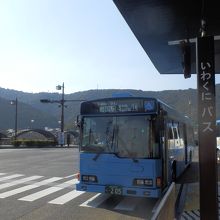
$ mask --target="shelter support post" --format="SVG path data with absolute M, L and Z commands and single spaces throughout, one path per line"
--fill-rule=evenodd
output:
M 215 88 L 215 77 L 214 42 L 214 36 L 198 37 L 197 40 L 197 62 L 198 72 L 197 76 L 198 90 L 198 118 L 199 152 L 200 192 L 200 220 L 214 219 L 218 220 L 218 202 L 217 197 L 218 193 L 217 180 L 217 170 L 216 147 L 216 111 Z

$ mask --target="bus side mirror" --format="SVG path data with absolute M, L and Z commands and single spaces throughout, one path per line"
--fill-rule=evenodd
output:
M 81 116 L 79 115 L 77 115 L 77 127 L 80 128 L 81 126 L 81 121 L 82 123 Z
M 163 116 L 167 116 L 167 111 L 166 111 L 162 109 L 160 109 L 160 115 Z
M 194 143 L 197 147 L 198 145 L 198 140 L 194 140 Z

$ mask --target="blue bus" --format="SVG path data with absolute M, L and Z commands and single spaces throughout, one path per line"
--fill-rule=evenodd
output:
M 182 115 L 164 103 L 154 98 L 144 97 L 114 97 L 89 101 L 81 103 L 80 116 L 78 122 L 80 129 L 80 164 L 79 181 L 75 188 L 80 191 L 92 192 L 131 196 L 159 198 L 167 188 L 186 168 L 191 163 L 194 142 L 193 135 L 193 130 L 189 118 Z

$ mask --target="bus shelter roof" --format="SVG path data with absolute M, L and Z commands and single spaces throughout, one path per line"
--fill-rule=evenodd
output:
M 204 19 L 206 23 L 206 35 L 210 35 L 214 36 L 215 42 L 215 72 L 220 74 L 220 14 L 217 0 L 203 0 L 193 1 L 189 0 L 181 1 L 167 0 L 169 1 L 159 0 L 113 0 L 119 10 L 134 34 L 158 71 L 162 74 L 183 74 L 182 59 L 183 58 L 180 41 L 189 39 L 187 40 L 190 44 L 191 58 L 191 74 L 196 73 L 196 37 L 200 36 L 201 24 L 201 19 Z

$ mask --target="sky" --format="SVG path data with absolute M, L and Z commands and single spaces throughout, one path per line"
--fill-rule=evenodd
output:
M 147 91 L 156 91 L 180 89 L 196 88 L 196 77 L 194 76 L 189 79 L 184 79 L 183 75 L 160 75 L 153 65 L 114 4 L 112 0 L 0 0 L 0 87 L 27 92 L 55 92 L 57 85 L 65 84 L 65 93 L 71 93 L 93 89 L 135 89 Z

